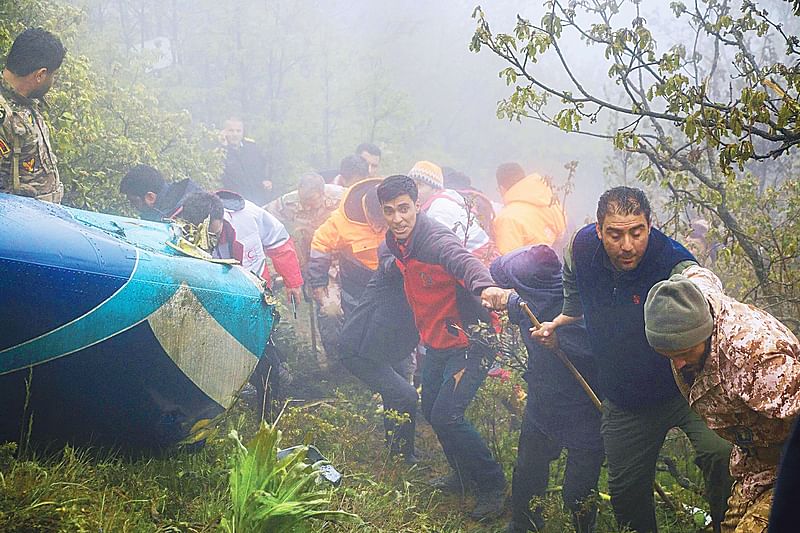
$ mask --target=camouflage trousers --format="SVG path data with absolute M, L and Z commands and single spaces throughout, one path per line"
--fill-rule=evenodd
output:
M 722 527 L 722 533 L 765 533 L 768 529 L 768 525 L 773 493 L 773 487 L 764 492 L 754 500 L 750 500 L 743 497 L 740 482 L 735 482 L 728 503 L 728 507 Z

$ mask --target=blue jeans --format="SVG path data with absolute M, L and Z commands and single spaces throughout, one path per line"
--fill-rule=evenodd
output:
M 465 482 L 474 481 L 481 492 L 490 492 L 502 489 L 505 485 L 505 479 L 501 466 L 493 457 L 482 437 L 471 423 L 465 419 L 465 411 L 485 379 L 487 371 L 482 364 L 483 350 L 474 345 L 469 348 L 460 348 L 445 350 L 428 349 L 422 363 L 422 405 L 423 415 L 433 428 L 451 467 Z

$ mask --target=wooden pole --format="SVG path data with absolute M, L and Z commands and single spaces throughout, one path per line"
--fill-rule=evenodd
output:
M 599 399 L 593 390 L 567 356 L 560 348 L 552 350 L 573 375 L 590 398 L 592 402 L 598 410 L 602 411 L 602 405 Z M 656 482 L 654 482 L 654 489 L 664 502 L 675 511 L 679 510 L 677 506 L 665 492 L 661 486 Z M 535 329 L 541 328 L 541 324 L 531 310 L 526 302 L 520 300 L 520 307 L 526 314 L 531 321 Z
M 581 386 L 597 409 L 601 411 L 601 402 L 589 384 L 560 348 L 552 350 L 560 360 L 564 364 Z M 529 318 L 535 329 L 539 329 L 541 324 L 532 312 L 526 302 L 521 302 L 520 306 Z

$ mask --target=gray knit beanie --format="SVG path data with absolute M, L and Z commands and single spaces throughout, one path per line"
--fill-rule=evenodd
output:
M 713 319 L 706 299 L 698 287 L 683 274 L 675 274 L 668 279 L 657 283 L 650 289 L 644 308 L 645 330 L 648 342 L 655 350 L 668 352 L 681 351 L 706 341 L 711 335 L 713 328 Z

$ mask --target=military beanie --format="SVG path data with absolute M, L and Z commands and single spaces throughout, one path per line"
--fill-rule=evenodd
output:
M 682 351 L 705 341 L 711 336 L 713 328 L 713 319 L 706 299 L 698 287 L 683 274 L 675 274 L 668 279 L 657 283 L 650 289 L 644 308 L 645 331 L 648 342 L 655 350 L 665 352 Z

